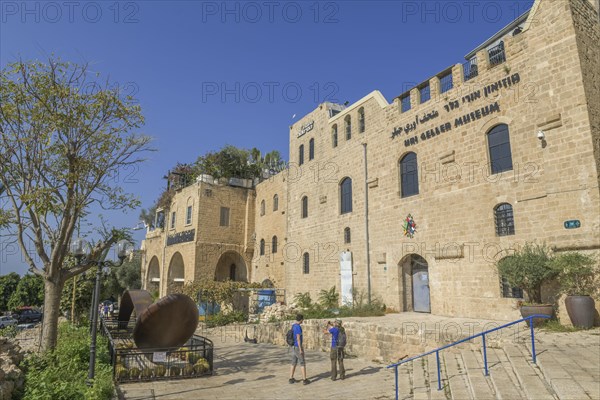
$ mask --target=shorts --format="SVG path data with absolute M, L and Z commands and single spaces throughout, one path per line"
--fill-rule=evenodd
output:
M 300 351 L 299 347 L 295 346 L 294 346 L 292 350 L 291 363 L 294 366 L 296 366 L 298 362 L 299 362 L 301 366 L 305 366 L 305 361 L 304 356 Z

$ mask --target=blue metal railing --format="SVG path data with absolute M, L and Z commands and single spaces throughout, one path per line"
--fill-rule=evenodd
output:
M 533 363 L 536 364 L 536 357 L 534 335 L 534 318 L 550 318 L 552 316 L 536 314 L 506 324 L 477 334 L 453 343 L 449 344 L 428 352 L 419 355 L 394 364 L 388 365 L 387 368 L 394 368 L 395 378 L 395 398 L 398 400 L 398 366 L 406 363 L 429 355 L 435 353 L 436 355 L 438 383 L 438 390 L 442 390 L 441 381 L 441 374 L 439 352 L 447 348 L 454 346 L 481 336 L 482 340 L 484 364 L 485 375 L 488 376 L 489 374 L 487 363 L 486 340 L 485 335 L 490 333 L 519 323 L 525 321 L 529 321 L 531 335 L 532 357 Z

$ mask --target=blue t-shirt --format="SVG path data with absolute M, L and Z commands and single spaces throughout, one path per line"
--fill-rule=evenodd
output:
M 300 325 L 300 324 L 295 323 L 292 327 L 294 339 L 294 346 L 299 347 L 302 345 L 302 339 L 303 341 L 302 334 L 302 329 Z M 300 334 L 300 345 L 297 341 L 297 335 Z
M 337 347 L 338 338 L 339 334 L 339 328 L 335 327 L 333 327 L 329 329 L 329 333 L 331 333 L 332 337 L 331 347 L 333 348 Z

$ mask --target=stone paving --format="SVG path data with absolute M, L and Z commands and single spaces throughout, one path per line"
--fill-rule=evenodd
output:
M 437 363 L 434 355 L 407 364 L 399 369 L 399 399 L 506 399 L 547 399 L 600 400 L 600 328 L 572 333 L 536 332 L 537 366 L 531 362 L 530 342 L 524 326 L 521 334 L 504 336 L 490 343 L 487 353 L 489 376 L 484 375 L 480 343 L 469 343 L 444 351 L 440 356 L 442 367 L 442 391 L 437 390 Z M 315 350 L 306 352 L 308 378 L 313 382 L 308 385 L 288 384 L 289 366 L 289 355 L 287 347 L 265 343 L 253 344 L 225 335 L 203 331 L 215 344 L 214 376 L 185 380 L 124 384 L 120 386 L 121 398 L 133 400 L 150 399 L 321 399 L 334 398 L 365 399 L 394 399 L 394 372 L 380 361 L 363 357 L 346 359 L 346 380 L 330 381 L 329 374 L 329 353 Z M 373 319 L 384 326 L 393 327 L 389 319 Z M 296 370 L 295 378 L 300 379 L 300 371 Z

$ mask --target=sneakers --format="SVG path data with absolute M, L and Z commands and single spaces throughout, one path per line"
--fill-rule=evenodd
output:
M 308 379 L 304 379 L 303 382 L 304 385 L 310 384 L 311 383 Z
M 290 378 L 289 381 L 290 385 L 291 384 L 295 383 L 295 379 L 294 378 Z

